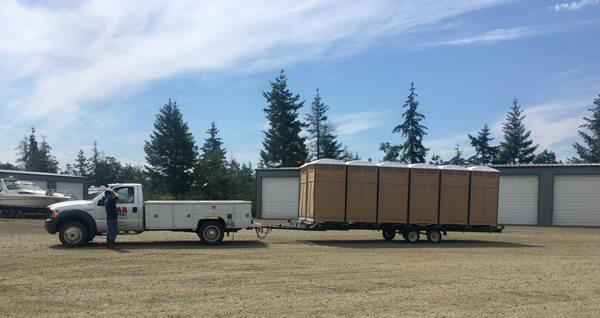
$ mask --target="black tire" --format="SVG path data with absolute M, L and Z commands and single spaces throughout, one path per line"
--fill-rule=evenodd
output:
M 420 237 L 420 232 L 416 229 L 408 229 L 407 231 L 406 229 L 404 236 L 405 236 L 405 240 L 410 243 L 415 243 L 419 241 Z
M 395 238 L 396 234 L 396 231 L 394 230 L 382 230 L 382 234 L 383 238 L 387 241 L 391 241 Z
M 223 241 L 224 233 L 224 228 L 221 223 L 213 221 L 209 221 L 202 224 L 198 230 L 197 233 L 201 241 L 208 245 L 215 245 L 219 244 Z
M 437 230 L 429 230 L 427 233 L 427 240 L 432 243 L 437 243 L 442 240 L 442 235 L 441 231 Z
M 59 237 L 61 242 L 63 246 L 68 247 L 78 247 L 83 246 L 88 243 L 89 238 L 89 234 L 87 228 L 82 223 L 78 222 L 68 222 L 60 226 Z

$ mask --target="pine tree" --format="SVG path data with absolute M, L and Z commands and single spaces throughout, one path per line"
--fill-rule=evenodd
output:
M 436 165 L 445 165 L 446 163 L 441 157 L 439 154 L 436 154 L 432 156 L 429 162 L 429 164 Z
M 536 164 L 555 164 L 559 163 L 556 158 L 556 153 L 552 151 L 545 149 L 545 150 L 535 156 L 532 162 Z
M 401 136 L 406 138 L 404 143 L 396 146 L 392 146 L 388 143 L 382 143 L 379 149 L 385 152 L 385 161 L 399 161 L 407 163 L 421 163 L 425 161 L 426 154 L 429 149 L 424 147 L 422 143 L 423 138 L 426 134 L 427 127 L 419 123 L 426 117 L 417 110 L 419 104 L 415 97 L 419 96 L 415 92 L 414 83 L 411 82 L 410 93 L 403 107 L 407 109 L 403 114 L 404 122 L 393 129 L 392 133 L 401 133 Z
M 208 137 L 201 148 L 201 154 L 195 169 L 195 173 L 196 185 L 200 187 L 199 191 L 205 199 L 218 200 L 229 199 L 230 184 L 227 173 L 226 151 L 223 147 L 223 143 L 218 135 L 219 132 L 215 123 L 211 121 L 211 128 L 207 131 Z
M 319 90 L 317 87 L 316 95 L 311 105 L 311 109 L 310 113 L 306 115 L 306 120 L 307 130 L 309 134 L 308 138 L 310 155 L 311 159 L 331 158 L 336 159 L 341 156 L 341 144 L 337 141 L 337 137 L 334 133 L 336 126 L 328 121 L 327 112 L 330 108 L 323 103 L 320 94 Z
M 491 132 L 489 126 L 486 124 L 484 124 L 483 128 L 479 131 L 477 136 L 475 137 L 469 134 L 468 135 L 471 144 L 475 150 L 475 155 L 468 159 L 471 163 L 479 165 L 487 164 L 491 163 L 495 161 L 498 154 L 498 146 L 491 146 L 490 143 L 494 138 L 490 138 Z
M 574 158 L 573 162 L 590 163 L 600 163 L 600 94 L 599 97 L 594 100 L 592 108 L 589 109 L 591 116 L 583 118 L 585 123 L 580 126 L 579 135 L 583 140 L 584 145 L 578 142 L 574 142 L 574 147 L 579 157 L 580 158 Z
M 511 164 L 516 164 L 531 163 L 535 156 L 534 153 L 538 146 L 538 145 L 532 146 L 533 142 L 530 138 L 531 131 L 526 131 L 523 121 L 525 117 L 522 113 L 523 112 L 518 104 L 518 100 L 514 98 L 512 107 L 506 118 L 506 121 L 503 125 L 504 141 L 500 143 L 500 150 L 499 159 L 500 163 Z
M 82 149 L 80 149 L 77 155 L 76 162 L 76 163 L 72 165 L 75 170 L 76 175 L 81 176 L 87 176 L 88 172 L 88 162 Z
M 465 165 L 467 164 L 466 160 L 462 157 L 462 152 L 460 149 L 458 143 L 454 149 L 455 153 L 455 154 L 447 163 L 447 164 L 454 165 Z
M 358 153 L 358 152 L 351 152 L 347 146 L 344 146 L 344 147 L 341 151 L 339 156 L 337 158 L 338 160 L 347 161 L 359 160 L 361 159 Z
M 150 136 L 150 140 L 145 142 L 144 150 L 146 154 L 146 159 L 148 163 L 146 167 L 155 184 L 159 184 L 164 187 L 176 198 L 181 199 L 190 189 L 193 181 L 192 173 L 198 154 L 197 146 L 187 124 L 183 119 L 179 107 L 176 102 L 170 100 L 159 110 L 154 123 L 154 131 Z
M 30 171 L 43 172 L 58 173 L 58 163 L 54 156 L 50 155 L 51 147 L 47 142 L 44 136 L 42 136 L 42 144 L 38 143 L 35 128 L 32 126 L 30 137 L 25 137 L 19 144 L 16 149 L 18 151 L 19 157 L 17 160 L 25 170 Z
M 291 92 L 287 86 L 287 79 L 282 70 L 280 74 L 274 82 L 270 82 L 271 87 L 271 91 L 262 93 L 268 103 L 264 111 L 269 122 L 269 129 L 265 132 L 265 140 L 262 142 L 263 148 L 260 153 L 261 159 L 261 164 L 268 167 L 297 167 L 306 162 L 308 156 L 308 152 L 305 145 L 305 138 L 300 136 L 301 131 L 304 125 L 298 119 L 298 110 L 302 107 L 304 102 L 300 101 L 300 96 Z
M 20 169 L 16 166 L 10 163 L 4 163 L 0 162 L 0 170 L 18 170 Z
M 39 171 L 39 149 L 37 140 L 36 135 L 36 131 L 34 127 L 31 127 L 31 132 L 29 137 L 25 137 L 19 144 L 16 149 L 19 156 L 16 163 L 20 163 L 21 167 L 25 170 L 30 171 Z
M 38 157 L 39 159 L 39 171 L 43 172 L 58 173 L 58 162 L 54 156 L 50 152 L 52 148 L 47 142 L 45 137 L 42 135 L 42 142 L 40 145 Z
M 228 193 L 228 199 L 252 201 L 255 199 L 255 182 L 254 171 L 250 163 L 241 165 L 234 159 L 232 159 L 229 165 L 228 172 L 231 186 Z

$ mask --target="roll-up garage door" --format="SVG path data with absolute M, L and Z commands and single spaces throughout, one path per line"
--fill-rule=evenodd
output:
M 501 176 L 499 184 L 499 224 L 532 225 L 536 225 L 538 216 L 538 176 L 523 175 L 525 176 Z
M 568 175 L 559 175 L 554 177 L 553 214 L 553 225 L 559 225 L 590 226 L 600 226 L 600 175 Z
M 261 218 L 282 219 L 297 218 L 299 198 L 299 177 L 262 177 L 262 184 L 261 207 Z
M 58 192 L 67 194 L 72 196 L 80 200 L 85 198 L 83 194 L 83 184 L 81 183 L 61 182 L 57 182 L 57 190 Z

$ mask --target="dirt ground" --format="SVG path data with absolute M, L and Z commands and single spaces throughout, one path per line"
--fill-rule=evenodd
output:
M 60 247 L 58 237 L 43 232 L 41 220 L 0 219 L 0 316 L 163 316 L 167 317 L 232 316 L 424 316 L 456 317 L 507 316 L 600 316 L 600 228 L 562 228 L 508 227 L 503 234 L 471 233 L 451 233 L 439 244 L 425 243 L 409 244 L 398 239 L 392 242 L 383 241 L 378 231 L 327 232 L 274 231 L 264 240 L 259 240 L 253 231 L 243 231 L 220 247 L 208 247 L 200 244 L 195 234 L 185 233 L 155 232 L 118 237 L 122 247 L 116 250 L 105 250 L 104 237 L 96 238 L 90 247 L 71 249 Z

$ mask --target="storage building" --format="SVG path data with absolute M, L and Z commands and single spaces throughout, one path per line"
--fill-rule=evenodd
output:
M 463 166 L 451 165 L 440 166 L 440 193 L 439 224 L 468 224 L 469 204 L 469 170 Z
M 410 171 L 409 209 L 408 213 L 409 223 L 414 224 L 438 224 L 438 218 L 439 183 L 439 168 L 433 165 L 425 164 L 413 164 L 409 165 Z
M 406 223 L 408 220 L 408 194 L 409 172 L 408 166 L 400 163 L 390 162 L 378 163 L 379 168 L 378 215 L 378 223 Z
M 377 182 L 378 172 L 377 165 L 366 161 L 351 161 L 346 163 L 347 167 L 346 212 L 346 222 L 376 222 L 377 218 Z

